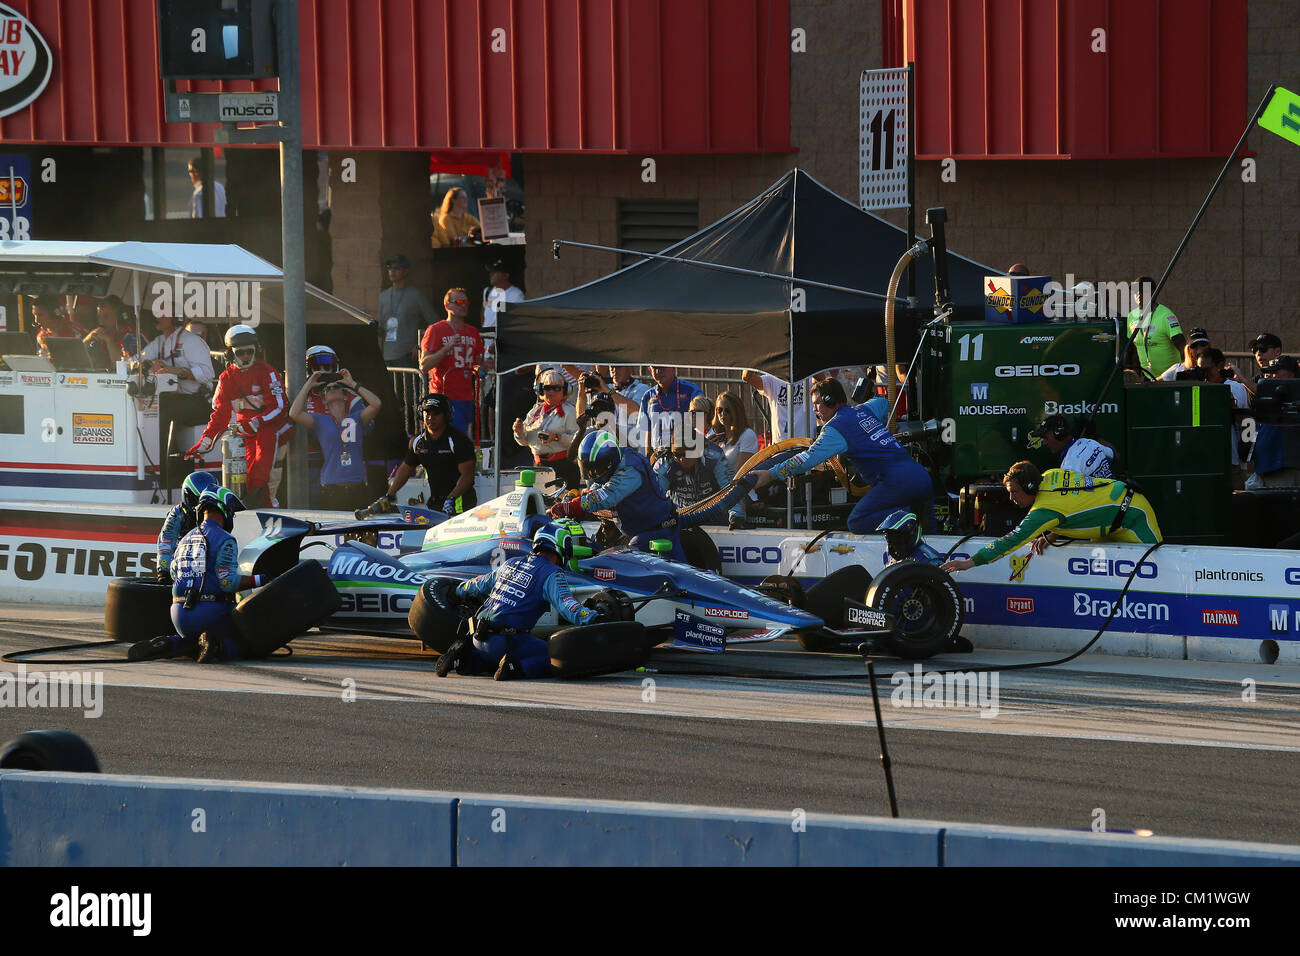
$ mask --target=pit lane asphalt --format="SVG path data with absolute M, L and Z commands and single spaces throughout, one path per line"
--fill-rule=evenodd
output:
M 733 807 L 887 815 L 888 806 L 868 688 L 859 658 L 804 653 L 791 641 L 728 650 L 722 659 L 658 651 L 652 664 L 660 673 L 564 683 L 555 680 L 500 683 L 480 678 L 437 678 L 415 642 L 315 633 L 297 639 L 293 658 L 203 667 L 190 662 L 96 665 L 25 663 L 27 673 L 80 670 L 103 672 L 103 715 L 92 720 L 73 710 L 0 707 L 0 740 L 37 727 L 72 730 L 92 743 L 106 772 L 207 778 L 635 800 Z M 879 658 L 882 709 L 903 818 L 1087 829 L 1102 808 L 1108 829 L 1149 829 L 1161 835 L 1300 844 L 1295 781 L 1300 778 L 1300 667 L 1153 661 L 1090 654 L 1066 667 L 999 673 L 999 713 L 985 719 L 976 708 L 921 709 L 891 706 L 889 676 L 912 665 Z M 102 638 L 101 615 L 86 608 L 0 605 L 0 653 Z M 1056 655 L 979 650 L 926 662 L 925 669 L 1043 660 Z M 672 675 L 672 669 L 710 670 L 723 667 L 770 674 L 833 674 L 847 679 L 806 682 Z M 122 648 L 50 655 L 60 660 L 125 654 Z M 1242 701 L 1245 680 L 1255 681 L 1255 701 Z M 17 663 L 2 663 L 0 680 L 19 673 Z

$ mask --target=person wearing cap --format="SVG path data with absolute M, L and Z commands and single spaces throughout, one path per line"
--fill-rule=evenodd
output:
M 1127 331 L 1136 351 L 1137 363 L 1149 375 L 1153 377 L 1178 362 L 1183 353 L 1186 339 L 1176 315 L 1164 305 L 1158 304 L 1153 311 L 1142 304 L 1148 302 L 1154 290 L 1155 282 L 1150 276 L 1142 276 L 1134 282 L 1134 299 L 1136 306 L 1127 316 Z
M 1281 339 L 1273 333 L 1267 332 L 1262 332 L 1249 343 L 1248 349 L 1252 352 L 1261 371 L 1283 356 L 1283 345 Z
M 948 574 L 997 561 L 1033 538 L 1033 553 L 1041 553 L 1047 545 L 1062 538 L 1155 544 L 1163 539 L 1150 502 L 1124 483 L 1113 479 L 1100 479 L 1055 468 L 1042 473 L 1030 462 L 1022 461 L 1012 465 L 1002 480 L 1010 499 L 1016 507 L 1031 509 L 1011 532 L 977 551 L 971 558 L 951 560 L 941 566 Z
M 1177 381 L 1179 373 L 1198 367 L 1198 359 L 1201 352 L 1210 347 L 1211 343 L 1206 330 L 1198 327 L 1191 330 L 1187 337 L 1187 341 L 1184 347 L 1184 355 L 1182 360 L 1171 366 L 1159 376 L 1161 381 Z
M 380 293 L 377 316 L 382 338 L 383 358 L 387 366 L 415 366 L 418 361 L 418 345 L 423 331 L 437 320 L 436 312 L 421 290 L 407 283 L 411 262 L 402 254 L 390 257 L 385 264 L 390 286 Z
M 1225 384 L 1229 389 L 1234 410 L 1231 443 L 1231 462 L 1235 469 L 1242 464 L 1239 449 L 1239 443 L 1241 436 L 1241 421 L 1250 411 L 1250 396 L 1245 386 L 1236 377 L 1235 370 L 1227 363 L 1221 350 L 1211 347 L 1203 349 L 1198 359 L 1198 367 L 1204 371 L 1206 382 L 1212 384 Z M 1239 476 L 1237 485 L 1239 489 L 1245 476 Z
M 535 466 L 553 468 L 557 478 L 563 480 L 569 488 L 580 488 L 581 481 L 577 464 L 569 458 L 569 448 L 580 431 L 575 405 L 569 398 L 570 386 L 560 371 L 548 368 L 540 374 L 536 385 L 537 401 L 524 418 L 516 418 L 513 424 L 513 433 L 516 444 L 531 449 Z
M 421 405 L 424 429 L 410 441 L 404 457 L 390 479 L 386 493 L 371 506 L 372 513 L 393 511 L 396 494 L 405 484 L 417 467 L 423 466 L 428 483 L 427 503 L 430 508 L 441 510 L 449 516 L 462 513 L 477 506 L 474 478 L 476 462 L 474 445 L 466 434 L 450 424 L 452 405 L 445 395 L 433 393 L 426 396 Z
M 499 259 L 487 266 L 490 285 L 484 292 L 482 319 L 482 327 L 484 334 L 495 334 L 499 314 L 504 312 L 506 303 L 524 301 L 524 294 L 520 289 L 512 284 L 510 269 L 505 260 Z
M 354 511 L 365 503 L 367 494 L 363 438 L 381 409 L 381 401 L 373 392 L 356 383 L 348 369 L 339 369 L 333 350 L 308 356 L 309 365 L 315 357 L 318 367 L 313 371 L 291 405 L 289 416 L 297 424 L 315 433 L 322 455 L 320 509 Z M 315 391 L 323 401 L 325 412 L 307 408 L 308 399 Z M 320 358 L 326 354 L 336 360 L 327 364 Z
M 454 427 L 467 434 L 473 430 L 475 394 L 474 385 L 479 367 L 491 368 L 492 362 L 485 360 L 483 341 L 477 329 L 468 323 L 469 297 L 464 289 L 452 288 L 443 296 L 447 318 L 429 327 L 421 340 L 420 369 L 427 374 L 430 392 L 445 395 L 452 403 Z
M 678 510 L 683 510 L 716 494 L 732 482 L 734 473 L 722 449 L 715 443 L 706 440 L 705 433 L 713 412 L 713 402 L 701 396 L 692 400 L 685 428 L 675 433 L 668 453 L 659 455 L 654 462 L 654 473 L 660 485 Z M 741 497 L 728 511 L 728 526 L 734 530 L 745 528 L 745 497 Z
M 1114 448 L 1094 439 L 1074 438 L 1068 421 L 1064 415 L 1054 414 L 1044 419 L 1030 434 L 1027 446 L 1031 449 L 1045 446 L 1058 457 L 1058 468 L 1082 475 L 1108 478 L 1112 477 Z
M 1300 457 L 1294 453 L 1295 439 L 1291 440 L 1292 454 L 1288 455 L 1287 438 L 1294 426 L 1262 423 L 1258 425 L 1253 455 L 1254 473 L 1245 481 L 1244 490 L 1259 490 L 1273 488 L 1300 488 Z M 1262 369 L 1262 378 L 1300 379 L 1300 364 L 1293 356 L 1281 355 Z

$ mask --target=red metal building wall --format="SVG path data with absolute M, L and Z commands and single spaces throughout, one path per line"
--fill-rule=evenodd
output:
M 902 44 L 889 41 L 896 31 L 886 30 L 885 60 L 913 60 L 916 65 L 916 154 L 922 158 L 1115 158 L 1221 156 L 1233 149 L 1253 104 L 1246 88 L 1246 0 L 885 0 L 885 22 L 902 17 Z M 1104 31 L 1105 52 L 1096 50 L 1098 30 Z
M 784 151 L 789 149 L 789 0 L 299 0 L 304 145 L 310 148 L 496 149 L 522 152 L 697 153 Z M 165 145 L 212 141 L 213 128 L 164 123 L 162 87 L 158 72 L 155 0 L 5 0 L 32 21 L 54 51 L 54 76 L 41 96 L 27 108 L 0 120 L 0 142 Z M 276 89 L 275 82 L 223 84 L 196 82 L 187 87 L 198 91 Z M 492 52 L 495 30 L 504 30 L 505 52 Z

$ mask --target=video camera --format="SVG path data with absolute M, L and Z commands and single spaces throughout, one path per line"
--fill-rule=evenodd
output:
M 1300 425 L 1300 379 L 1266 378 L 1259 382 L 1256 394 L 1251 404 L 1251 413 L 1260 424 Z

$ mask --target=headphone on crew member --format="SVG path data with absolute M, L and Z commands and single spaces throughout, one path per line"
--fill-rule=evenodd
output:
M 558 378 L 559 383 L 562 387 L 562 400 L 569 398 L 570 387 L 567 379 L 561 371 L 549 367 L 539 372 L 534 385 L 534 389 L 539 399 L 545 399 L 545 384 L 555 384 L 554 378 Z
M 1043 419 L 1037 427 L 1031 432 L 1026 446 L 1032 449 L 1040 448 L 1043 443 L 1042 438 L 1049 433 L 1056 441 L 1064 441 L 1071 433 L 1069 424 L 1064 415 L 1054 414 Z
M 1021 487 L 1027 494 L 1036 495 L 1042 479 L 1041 474 L 1033 464 L 1027 461 L 1022 461 L 1012 465 L 1003 478 L 1004 485 L 1007 481 L 1013 481 Z

